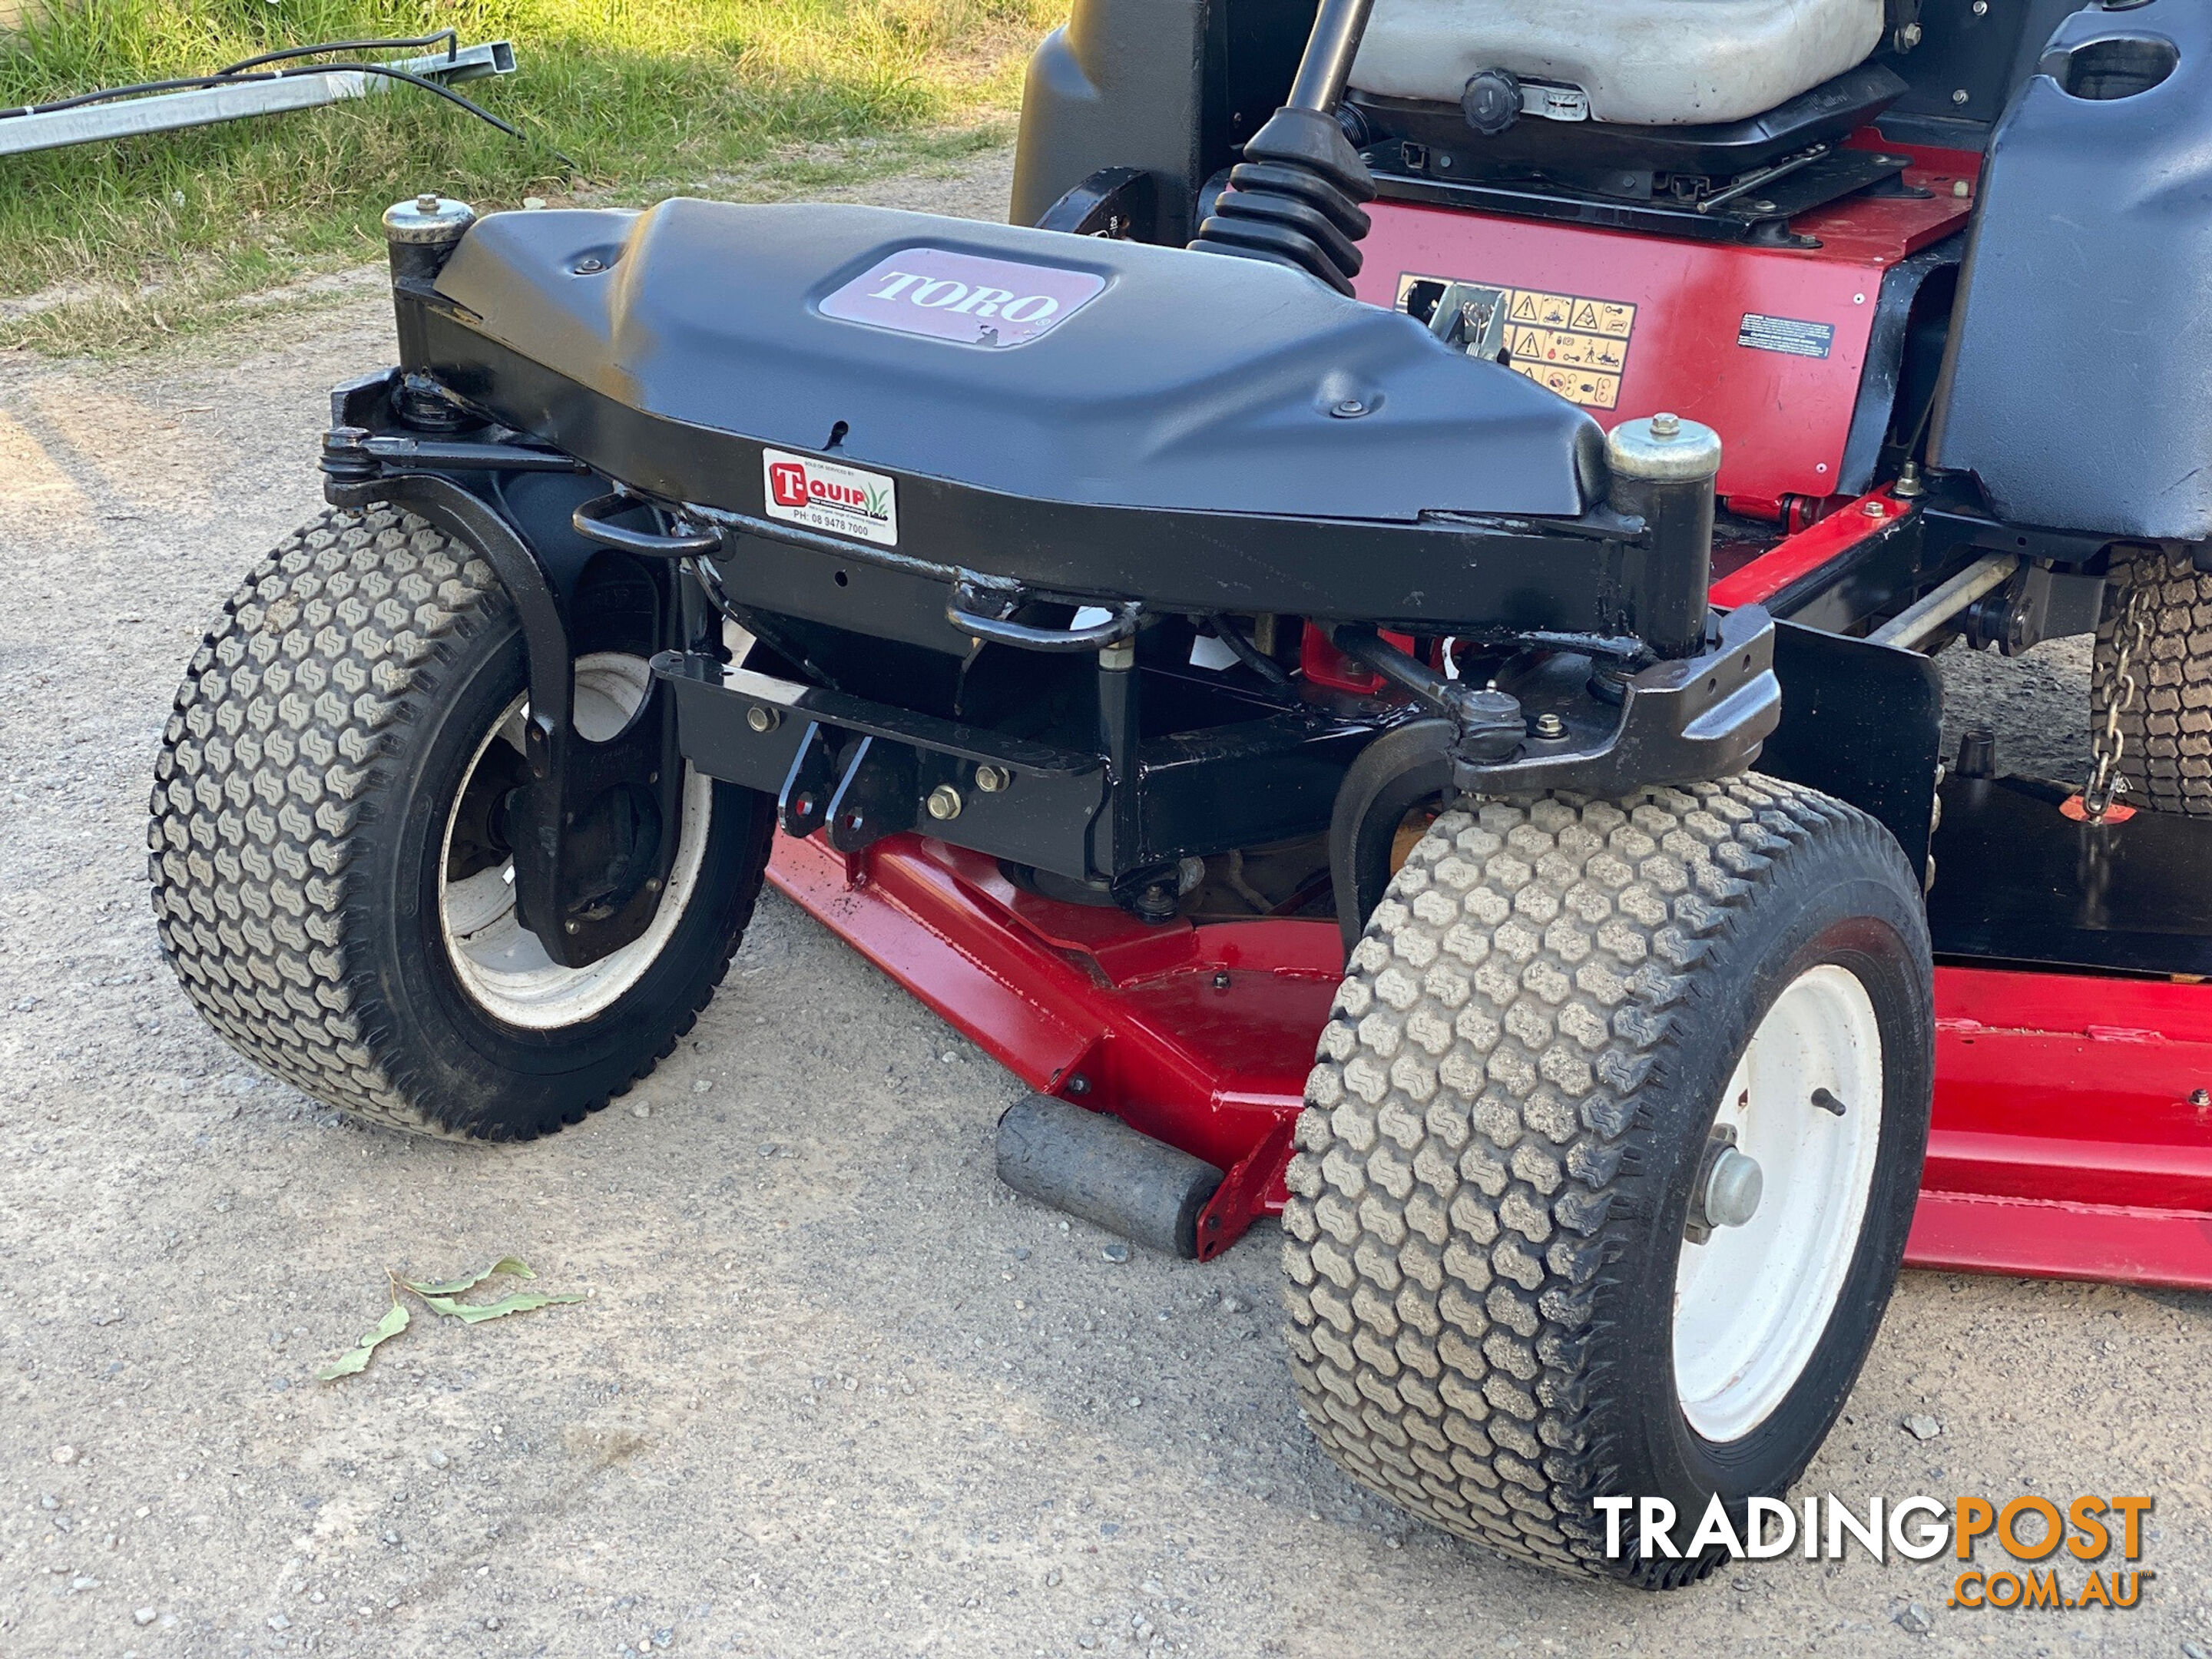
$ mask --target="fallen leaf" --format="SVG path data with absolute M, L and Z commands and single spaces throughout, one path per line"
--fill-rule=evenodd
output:
M 362 1371 L 367 1366 L 377 1346 L 409 1328 L 410 1316 L 405 1306 L 396 1300 L 377 1326 L 361 1338 L 357 1346 L 317 1374 L 320 1381 L 331 1381 Z
M 578 1303 L 585 1299 L 580 1293 L 517 1292 L 496 1302 L 483 1304 L 466 1304 L 449 1297 L 424 1296 L 425 1303 L 435 1311 L 459 1318 L 470 1324 L 553 1304 Z
M 489 1267 L 473 1274 L 451 1280 L 419 1282 L 410 1280 L 400 1280 L 408 1289 L 426 1298 L 454 1296 L 473 1288 L 495 1274 L 507 1272 L 522 1279 L 532 1279 L 536 1274 L 520 1257 L 503 1256 Z

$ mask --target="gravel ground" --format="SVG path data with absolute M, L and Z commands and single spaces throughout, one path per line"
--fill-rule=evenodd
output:
M 312 457 L 330 383 L 386 360 L 388 316 L 374 295 L 267 315 L 255 331 L 112 367 L 0 357 L 0 1651 L 21 1655 L 447 1654 L 1279 1654 L 2189 1653 L 2211 1647 L 2208 1297 L 2119 1288 L 1907 1274 L 1854 1401 L 1804 1488 L 1841 1494 L 2154 1492 L 2146 1605 L 2114 1615 L 1949 1612 L 1947 1563 L 1749 1564 L 1666 1600 L 1561 1583 L 1416 1528 L 1337 1476 L 1300 1426 L 1276 1340 L 1270 1228 L 1210 1267 L 1102 1255 L 1105 1238 L 995 1186 L 989 1133 L 1015 1083 L 793 906 L 772 896 L 692 1040 L 630 1102 L 544 1144 L 461 1149 L 356 1127 L 252 1073 L 192 1017 L 158 958 L 144 889 L 141 825 L 151 759 L 180 665 L 246 564 L 319 504 Z M 329 1386 L 312 1376 L 385 1308 L 386 1271 L 450 1274 L 513 1249 L 585 1301 L 472 1329 L 422 1316 L 364 1376 Z M 2081 750 L 2082 653 L 2054 647 L 2024 663 L 1953 666 L 2060 770 Z M 883 199 L 995 212 L 1007 169 L 994 156 L 964 177 L 880 186 Z

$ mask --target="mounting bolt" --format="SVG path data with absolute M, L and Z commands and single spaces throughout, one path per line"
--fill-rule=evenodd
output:
M 587 256 L 578 261 L 573 268 L 575 274 L 595 274 L 605 270 L 605 261 L 595 256 Z
M 1330 412 L 1333 416 L 1339 418 L 1357 418 L 1370 412 L 1370 404 L 1360 398 L 1352 398 L 1338 401 L 1332 406 Z
M 940 784 L 933 790 L 927 799 L 927 809 L 931 818 L 941 821 L 947 821 L 958 817 L 964 804 L 958 790 L 951 784 Z
M 1879 499 L 1870 499 L 1865 502 L 1862 509 L 1864 515 L 1875 519 L 1882 519 L 1887 515 L 1887 508 L 1886 503 Z
M 994 764 L 985 763 L 977 766 L 975 775 L 975 787 L 983 793 L 994 794 L 1008 788 L 1012 781 L 1012 774 L 1006 769 Z
M 1066 1085 L 1067 1091 L 1071 1096 L 1080 1097 L 1090 1093 L 1091 1085 L 1087 1077 L 1079 1074 L 1071 1078 Z
M 1955 198 L 1966 198 L 1971 195 L 1971 186 L 1968 181 L 1963 179 L 1954 181 L 1952 193 Z
M 660 890 L 662 884 L 661 879 L 658 877 L 648 878 L 645 884 L 645 889 L 647 892 L 657 893 Z
M 419 193 L 415 203 L 417 211 L 427 216 L 434 214 L 438 211 L 441 199 L 439 194 L 434 191 Z
M 1662 438 L 1673 438 L 1680 434 L 1681 428 L 1680 417 L 1672 412 L 1659 412 L 1650 418 L 1650 425 L 1653 436 Z
M 2191 1091 L 2188 1097 L 2188 1104 L 2199 1109 L 2212 1108 L 2212 1090 L 2199 1087 Z
M 748 708 L 745 718 L 748 726 L 757 733 L 765 734 L 776 729 L 781 723 L 781 712 L 765 705 L 753 705 Z
M 565 923 L 565 933 L 573 935 L 580 932 L 580 925 L 578 921 L 571 920 Z
M 1212 985 L 1216 990 L 1225 991 L 1231 988 L 1231 976 L 1229 970 L 1225 968 L 1216 970 L 1212 978 Z
M 1558 714 L 1547 711 L 1536 715 L 1534 723 L 1534 733 L 1537 738 L 1546 739 L 1558 739 L 1566 736 L 1566 726 L 1565 721 Z

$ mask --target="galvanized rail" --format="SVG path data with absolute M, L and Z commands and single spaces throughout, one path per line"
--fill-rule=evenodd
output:
M 211 125 L 242 118 L 316 107 L 356 99 L 402 82 L 362 68 L 307 68 L 240 76 L 233 82 L 52 110 L 0 111 L 0 155 L 21 154 Z M 512 74 L 517 64 L 511 42 L 498 40 L 427 56 L 392 60 L 380 68 L 443 84 Z

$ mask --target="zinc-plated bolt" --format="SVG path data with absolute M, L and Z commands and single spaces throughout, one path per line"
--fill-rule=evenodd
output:
M 1006 789 L 1012 782 L 1011 775 L 1007 769 L 996 765 L 986 763 L 977 766 L 975 775 L 975 781 L 979 790 L 987 793 L 999 793 Z
M 1958 88 L 1952 94 L 1952 100 L 1954 106 L 1962 106 L 1969 102 L 1970 94 L 1966 88 Z
M 1353 418 L 1360 416 L 1368 412 L 1369 405 L 1363 400 L 1357 398 L 1346 398 L 1339 401 L 1332 406 L 1331 414 L 1340 418 Z
M 964 805 L 958 790 L 951 784 L 940 784 L 933 790 L 927 799 L 927 809 L 931 817 L 941 821 L 949 821 L 959 816 Z
M 1756 1160 L 1730 1146 L 1717 1158 L 1707 1185 L 1704 1206 L 1706 1219 L 1714 1226 L 1742 1226 L 1755 1216 L 1763 1192 L 1763 1172 Z
M 415 204 L 418 212 L 427 216 L 434 214 L 438 210 L 441 199 L 439 194 L 434 191 L 425 191 L 417 195 Z
M 573 935 L 578 933 L 580 930 L 580 924 L 574 920 L 565 922 L 565 931 L 569 934 Z
M 1565 736 L 1566 727 L 1564 720 L 1557 713 L 1545 712 L 1536 716 L 1534 724 L 1534 735 L 1543 739 L 1555 739 Z
M 1681 426 L 1680 417 L 1672 412 L 1661 412 L 1652 416 L 1650 424 L 1653 436 L 1662 439 L 1670 439 L 1680 434 Z
M 754 732 L 765 734 L 773 731 L 781 724 L 781 715 L 779 711 L 764 705 L 753 705 L 747 709 L 746 722 Z

